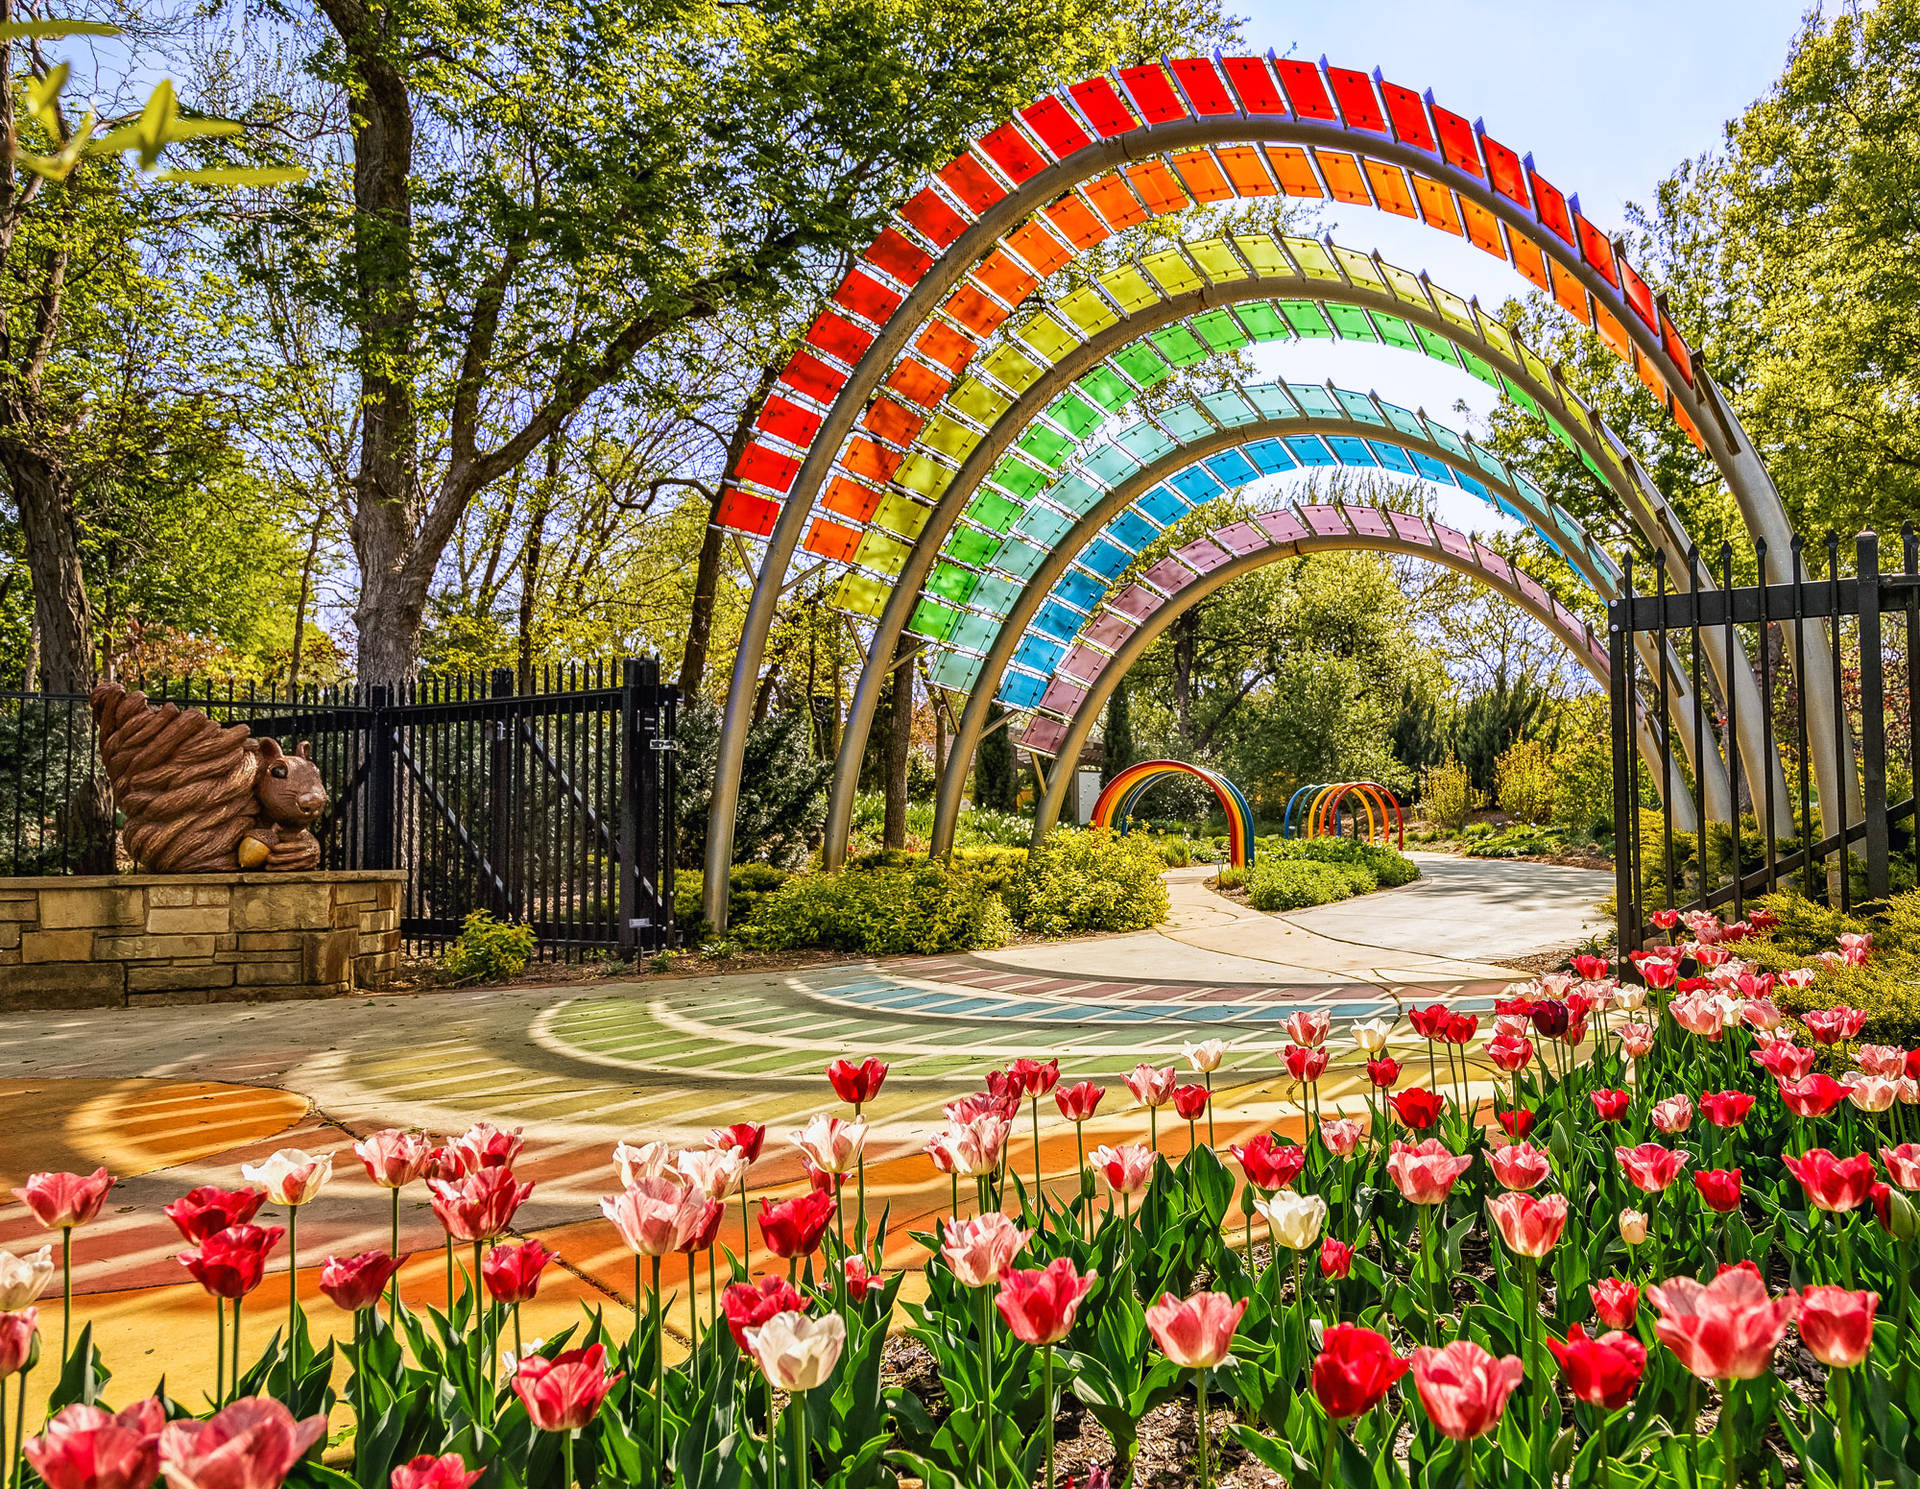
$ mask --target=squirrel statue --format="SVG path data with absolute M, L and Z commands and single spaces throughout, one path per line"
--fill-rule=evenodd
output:
M 143 693 L 110 681 L 95 688 L 90 697 L 103 764 L 126 820 L 121 836 L 138 869 L 162 874 L 249 870 L 298 871 L 318 867 L 320 846 L 310 830 L 328 803 L 324 783 L 305 741 L 289 756 L 274 738 L 254 739 L 245 725 L 222 726 L 202 712 L 171 702 L 152 704 Z

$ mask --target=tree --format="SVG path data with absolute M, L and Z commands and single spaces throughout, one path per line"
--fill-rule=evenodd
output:
M 995 701 L 989 704 L 985 729 L 975 755 L 973 803 L 978 808 L 1009 813 L 1016 808 L 1018 791 L 1015 751 L 1010 735 L 1007 716 L 999 703 Z

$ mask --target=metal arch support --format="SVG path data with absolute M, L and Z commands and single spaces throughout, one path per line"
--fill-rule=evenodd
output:
M 937 857 L 950 852 L 958 820 L 964 783 L 1000 681 L 1026 627 L 1065 568 L 1115 514 L 1131 505 L 1142 492 L 1199 459 L 1258 439 L 1294 433 L 1322 433 L 1354 425 L 1332 417 L 1294 420 L 1262 420 L 1190 442 L 1138 471 L 1108 492 L 1051 551 L 1024 587 L 997 634 L 958 723 L 939 780 L 930 851 Z M 1709 806 L 1729 800 L 1728 777 L 1717 750 L 1708 748 L 1706 761 L 1693 759 L 1693 696 L 1676 658 L 1667 675 L 1675 691 L 1669 705 L 1691 765 L 1707 785 Z M 1443 447 L 1396 431 L 1392 441 L 1478 478 L 1486 475 Z M 1615 592 L 1610 576 L 1580 568 L 1604 599 Z M 1651 639 L 1646 648 L 1652 677 L 1660 674 Z M 1676 802 L 1676 809 L 1691 815 L 1692 807 Z M 1527 504 L 1524 493 L 1514 491 L 1517 504 Z M 1705 738 L 1714 739 L 1713 731 L 1702 729 Z
M 1179 149 L 1232 142 L 1331 143 L 1418 172 L 1449 187 L 1537 243 L 1546 256 L 1609 306 L 1621 302 L 1617 292 L 1580 257 L 1485 181 L 1417 148 L 1337 124 L 1274 116 L 1218 116 L 1137 129 L 1091 144 L 1038 172 L 991 206 L 959 235 L 928 273 L 912 287 L 862 356 L 817 431 L 781 509 L 747 610 L 721 726 L 705 857 L 704 911 L 715 929 L 725 928 L 735 812 L 747 729 L 781 582 L 820 489 L 860 411 L 906 345 L 965 274 L 1031 211 L 1114 166 Z M 1791 533 L 1782 501 L 1737 418 L 1701 367 L 1683 374 L 1656 332 L 1624 304 L 1620 322 L 1633 345 L 1661 373 L 1675 400 L 1683 403 L 1734 495 L 1749 530 L 1789 563 Z M 1793 660 L 1815 717 L 1830 717 L 1835 684 L 1826 650 L 1818 646 Z M 1836 750 L 1815 750 L 1822 803 L 1837 801 Z
M 1568 635 L 1552 612 L 1543 613 L 1514 586 L 1510 588 L 1484 569 L 1466 564 L 1437 546 L 1425 547 L 1394 538 L 1350 534 L 1313 536 L 1276 544 L 1236 558 L 1178 590 L 1127 637 L 1078 706 L 1060 746 L 1057 759 L 1076 759 L 1110 694 L 1151 643 L 1179 616 L 1235 579 L 1277 560 L 1319 552 L 1364 550 L 1397 552 L 1445 564 L 1482 580 L 1535 615 L 1567 643 L 1594 677 L 1605 684 L 1608 676 L 1580 639 Z M 1032 840 L 1036 845 L 1059 819 L 1066 782 L 1073 772 L 1055 770 L 1043 796 L 1036 803 Z M 1646 725 L 1644 711 L 1637 710 L 1636 738 L 1643 757 L 1657 759 L 1657 745 Z

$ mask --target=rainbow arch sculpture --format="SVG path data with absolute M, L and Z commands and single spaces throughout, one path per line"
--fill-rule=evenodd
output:
M 1093 826 L 1112 828 L 1124 834 L 1140 795 L 1167 777 L 1185 774 L 1205 781 L 1219 801 L 1227 817 L 1230 856 L 1234 866 L 1249 867 L 1254 862 L 1255 840 L 1251 807 L 1237 787 L 1218 772 L 1184 762 L 1169 760 L 1153 760 L 1126 767 L 1102 790 L 1094 806 L 1091 821 Z
M 1382 840 L 1392 830 L 1397 830 L 1399 850 L 1405 848 L 1404 816 L 1397 798 L 1392 791 L 1376 782 L 1363 780 L 1302 786 L 1289 800 L 1283 832 L 1290 828 L 1294 804 L 1302 794 L 1312 793 L 1312 800 L 1302 820 L 1303 836 L 1311 838 L 1337 831 L 1339 807 L 1350 797 L 1358 797 L 1365 813 L 1368 841 L 1373 842 L 1375 834 L 1375 808 L 1379 813 L 1378 823 Z M 1360 814 L 1355 812 L 1356 824 Z
M 1731 407 L 1622 248 L 1526 157 L 1435 100 L 1377 74 L 1274 56 L 1172 59 L 1085 80 L 1036 101 L 973 143 L 902 204 L 819 315 L 759 413 L 755 435 L 727 475 L 717 521 L 765 544 L 727 699 L 707 845 L 710 918 L 722 925 L 741 757 L 769 629 L 804 537 L 817 557 L 863 577 L 865 614 L 875 622 L 867 672 L 884 677 L 941 546 L 925 531 L 957 483 L 956 468 L 1010 405 L 1051 375 L 1035 353 L 1091 344 L 1125 316 L 1181 298 L 1196 324 L 1231 277 L 1261 270 L 1238 239 L 1222 253 L 1203 241 L 1145 253 L 1113 274 L 1047 300 L 1041 289 L 1063 267 L 1125 228 L 1211 202 L 1281 195 L 1375 208 L 1468 241 L 1509 266 L 1612 347 L 1719 469 L 1751 533 L 1784 557 L 1792 539 L 1776 490 Z M 1304 282 L 1377 278 L 1389 295 L 1419 296 L 1428 313 L 1496 342 L 1511 335 L 1473 303 L 1375 259 L 1367 266 L 1289 239 L 1274 264 Z M 1790 659 L 1819 737 L 1811 741 L 1823 812 L 1859 795 L 1833 719 L 1834 673 L 1819 626 Z M 1642 492 L 1658 492 L 1625 443 L 1586 409 L 1574 418 Z M 1638 500 L 1628 515 L 1684 576 L 1686 533 Z M 1730 683 L 1739 692 L 1753 685 L 1745 665 Z M 857 707 L 846 736 L 865 738 Z

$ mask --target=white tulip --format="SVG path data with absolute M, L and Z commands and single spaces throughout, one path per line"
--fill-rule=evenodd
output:
M 46 1245 L 25 1256 L 17 1256 L 0 1250 L 0 1312 L 15 1312 L 30 1306 L 42 1296 L 54 1275 L 56 1268 L 51 1256 L 51 1245 Z
M 613 1151 L 613 1159 L 619 1171 L 623 1188 L 632 1188 L 643 1178 L 668 1178 L 684 1184 L 685 1179 L 674 1163 L 672 1149 L 663 1141 L 648 1142 L 637 1147 L 621 1141 Z
M 1295 1251 L 1304 1251 L 1319 1245 L 1328 1215 L 1328 1203 L 1319 1195 L 1304 1195 L 1288 1190 L 1281 1190 L 1270 1196 L 1258 1197 L 1254 1202 L 1256 1211 L 1267 1219 L 1279 1244 Z
M 764 1325 L 744 1331 L 748 1345 L 769 1381 L 776 1387 L 791 1392 L 807 1391 L 821 1384 L 833 1370 L 845 1348 L 845 1323 L 837 1312 L 814 1318 L 791 1311 L 774 1315 Z
M 1392 1027 L 1392 1021 L 1379 1018 L 1358 1022 L 1351 1027 L 1351 1034 L 1356 1047 L 1369 1056 L 1374 1056 L 1385 1050 Z
M 304 1205 L 319 1195 L 332 1177 L 332 1154 L 314 1155 L 299 1149 L 288 1148 L 275 1151 L 263 1164 L 242 1166 L 242 1174 L 245 1179 L 262 1187 L 274 1203 L 291 1207 Z
M 1221 1063 L 1227 1048 L 1225 1042 L 1217 1038 L 1213 1038 L 1196 1045 L 1190 1041 L 1183 1042 L 1183 1053 L 1192 1070 L 1198 1073 L 1210 1073 L 1218 1068 Z
M 693 1149 L 680 1152 L 674 1160 L 675 1170 L 692 1187 L 701 1192 L 709 1199 L 726 1199 L 747 1170 L 748 1165 L 744 1153 L 738 1149 Z

